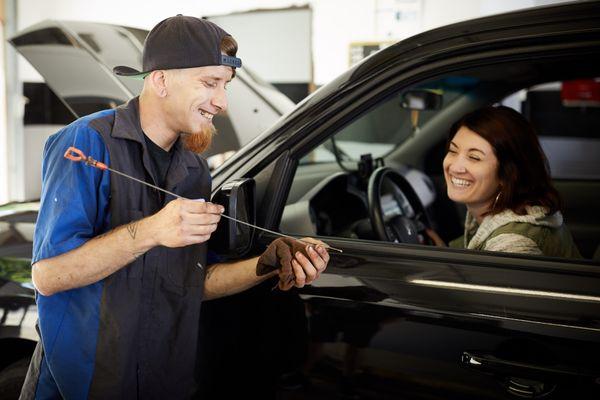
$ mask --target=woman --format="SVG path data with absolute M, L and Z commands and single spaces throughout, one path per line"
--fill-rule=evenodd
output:
M 464 235 L 450 242 L 450 247 L 574 258 L 582 258 L 563 222 L 561 211 L 561 201 L 558 193 L 551 183 L 546 159 L 533 128 L 522 115 L 510 108 L 502 107 L 486 107 L 467 114 L 452 126 L 447 144 L 447 153 L 442 164 L 449 198 L 467 206 L 467 212 Z

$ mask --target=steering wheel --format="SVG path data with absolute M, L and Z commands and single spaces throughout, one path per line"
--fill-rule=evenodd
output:
M 420 244 L 419 234 L 425 230 L 431 224 L 423 205 L 418 196 L 410 184 L 403 175 L 388 167 L 380 167 L 373 172 L 368 183 L 368 194 L 369 212 L 373 230 L 380 240 L 393 242 L 415 244 Z M 403 195 L 414 212 L 414 215 L 408 216 L 403 212 L 387 220 L 382 205 L 382 197 L 385 188 L 388 193 L 391 191 L 396 193 L 391 193 L 396 202 Z

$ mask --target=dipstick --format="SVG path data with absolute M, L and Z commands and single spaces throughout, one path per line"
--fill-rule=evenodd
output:
M 102 170 L 106 170 L 132 180 L 160 191 L 180 199 L 191 200 L 185 197 L 164 189 L 152 184 L 111 168 L 105 164 L 96 160 L 90 156 L 86 156 L 83 152 L 75 147 L 71 146 L 67 150 L 64 155 L 65 158 L 75 162 L 83 162 L 87 165 Z M 293 239 L 305 244 L 314 246 L 315 244 L 278 232 L 257 226 L 234 218 L 222 213 L 221 216 L 225 218 L 256 229 L 264 231 L 277 236 Z M 326 249 L 335 251 L 342 253 L 343 251 L 325 244 Z

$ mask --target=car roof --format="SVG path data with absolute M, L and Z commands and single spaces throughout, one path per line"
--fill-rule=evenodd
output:
M 454 56 L 467 55 L 477 51 L 510 48 L 517 42 L 522 46 L 532 45 L 552 39 L 547 33 L 552 32 L 563 35 L 568 34 L 588 34 L 592 32 L 600 32 L 600 0 L 585 2 L 574 2 L 526 9 L 474 19 L 464 21 L 434 29 L 414 36 L 374 53 L 310 95 L 297 105 L 294 110 L 241 149 L 238 153 L 222 166 L 224 170 L 250 151 L 257 145 L 269 142 L 272 135 L 282 127 L 300 116 L 309 109 L 324 109 L 327 105 L 343 97 L 344 93 L 372 79 L 374 75 L 397 74 L 403 70 L 410 70 L 422 65 L 445 59 L 450 55 Z

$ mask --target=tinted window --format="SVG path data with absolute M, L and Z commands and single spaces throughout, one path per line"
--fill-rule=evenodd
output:
M 334 150 L 338 151 L 343 160 L 360 160 L 360 156 L 367 153 L 371 154 L 373 158 L 384 157 L 408 138 L 417 133 L 421 127 L 437 114 L 439 110 L 425 110 L 417 112 L 411 110 L 405 106 L 404 92 L 400 92 L 375 107 L 344 128 L 335 135 L 335 150 L 333 142 L 328 142 L 320 146 L 301 160 L 301 164 L 335 161 Z M 411 89 L 430 91 L 442 95 L 442 107 L 449 104 L 477 84 L 477 80 L 461 77 L 448 77 L 438 81 L 432 82 Z
M 572 179 L 581 180 L 600 179 L 600 164 L 597 159 L 600 151 L 600 80 L 592 78 L 546 83 L 523 90 L 503 100 L 504 103 L 523 113 L 534 126 L 539 134 L 541 144 L 548 159 L 553 179 Z

